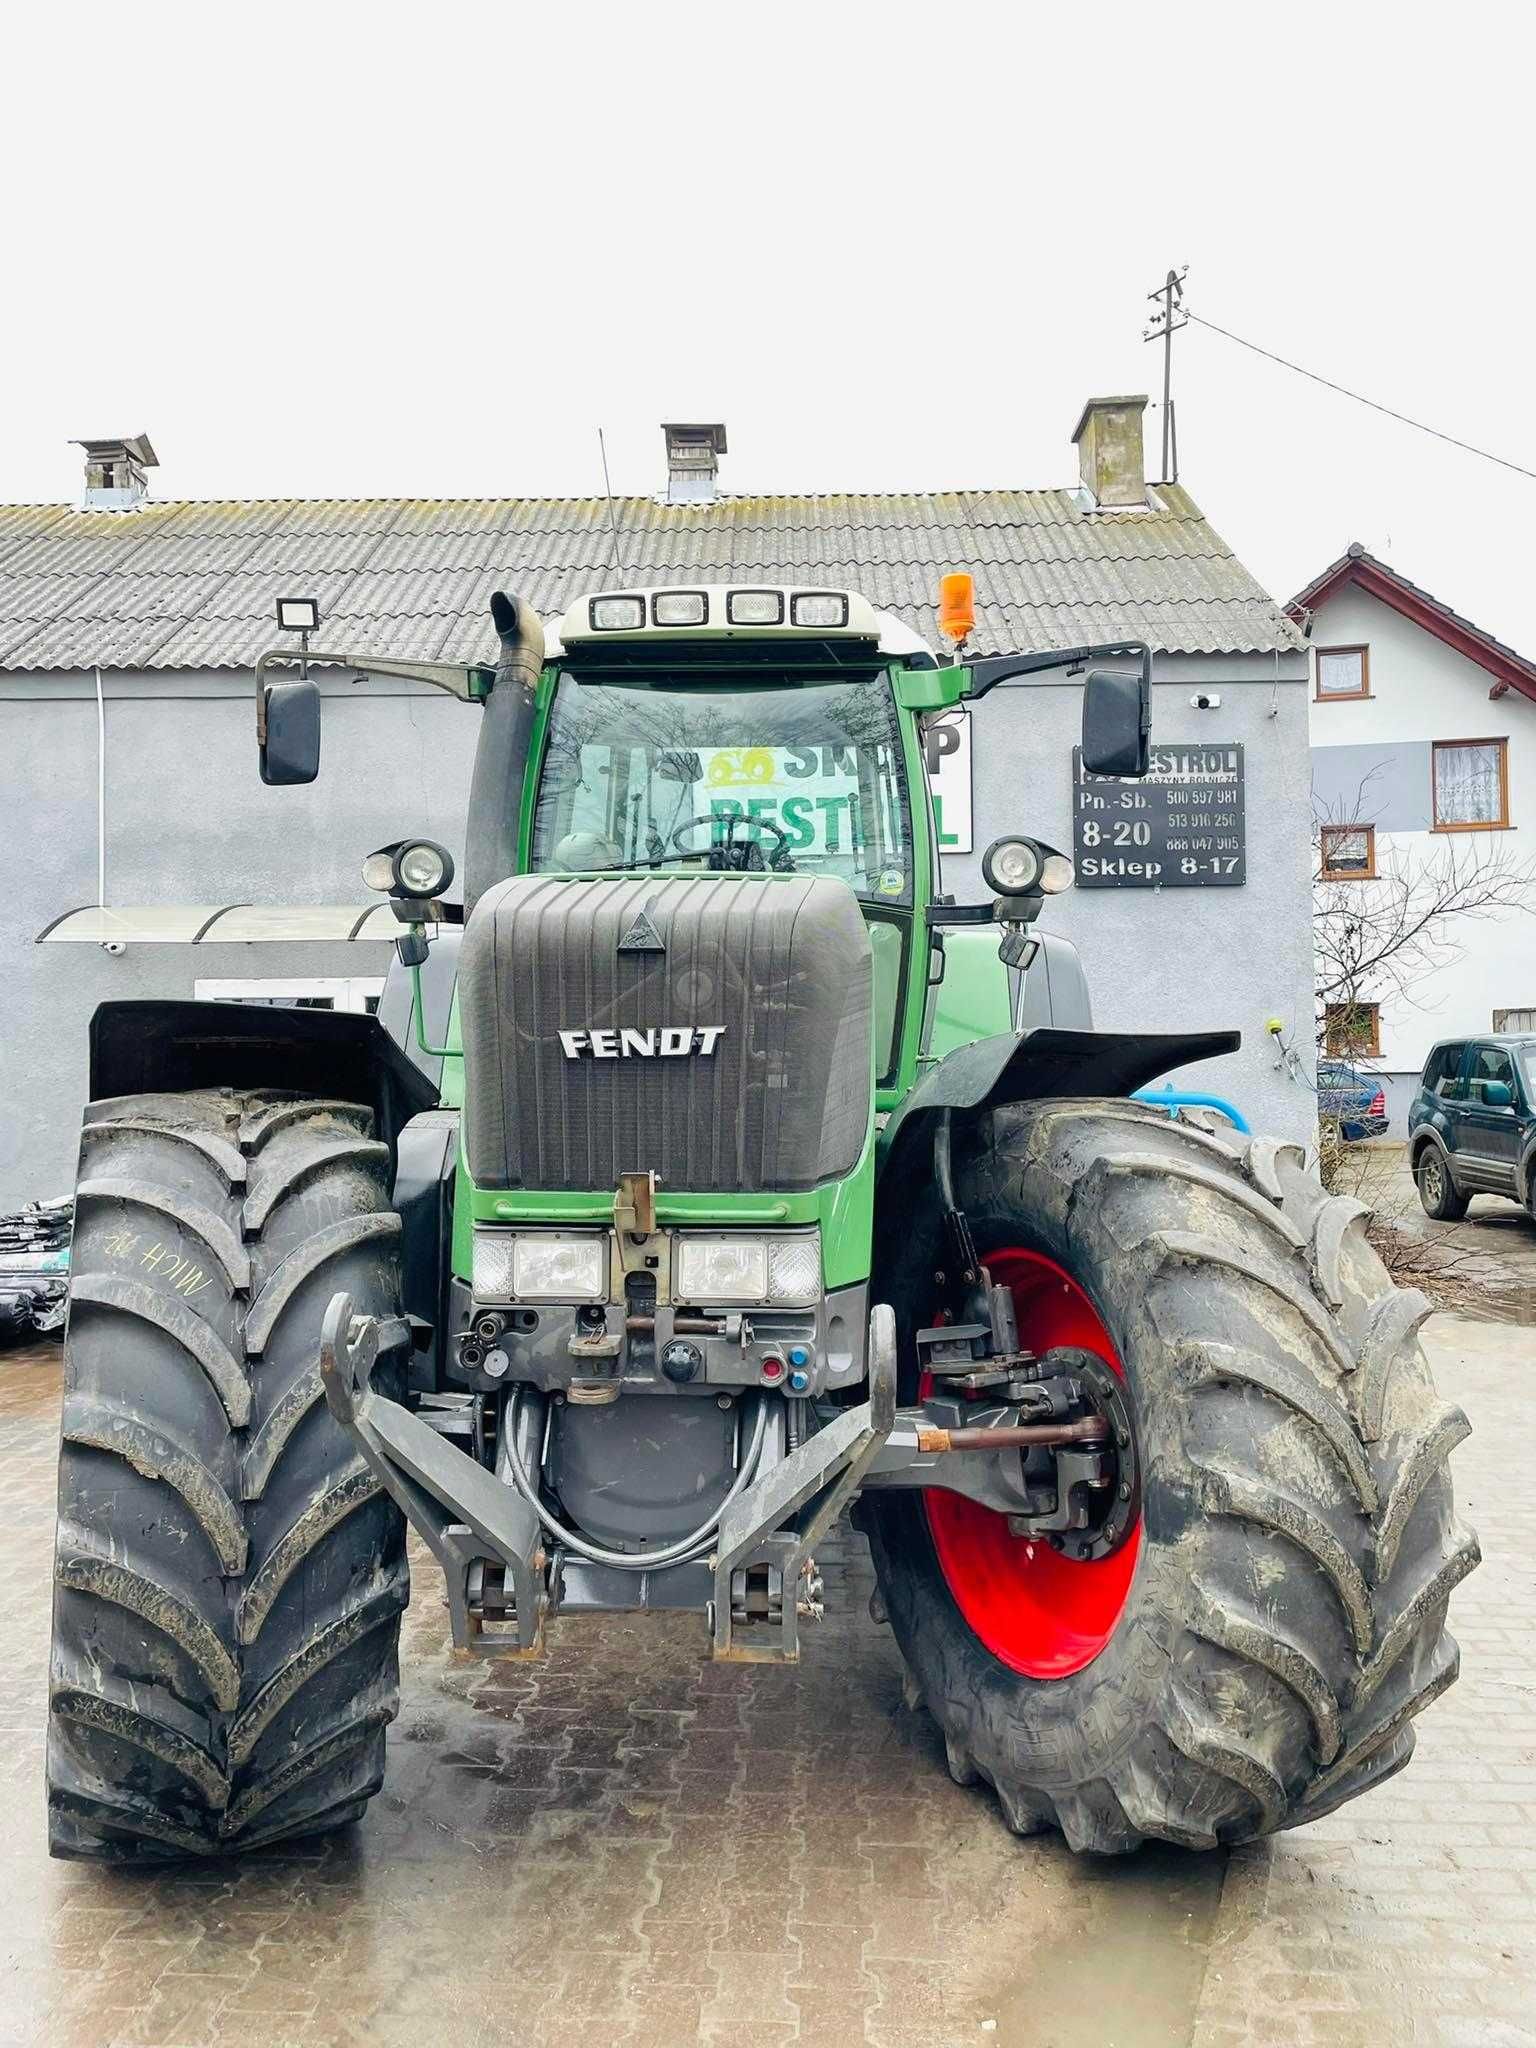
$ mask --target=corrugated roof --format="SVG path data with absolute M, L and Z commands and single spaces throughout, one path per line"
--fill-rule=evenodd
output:
M 482 660 L 495 653 L 487 600 L 497 587 L 517 592 L 551 618 L 584 591 L 621 582 L 732 581 L 811 582 L 856 588 L 937 644 L 935 599 L 940 572 L 967 567 L 976 575 L 979 649 L 1061 646 L 1140 636 L 1164 652 L 1236 653 L 1299 649 L 1301 638 L 1180 487 L 1158 485 L 1156 510 L 1087 512 L 1073 492 L 1000 490 L 862 495 L 724 497 L 707 506 L 671 506 L 647 497 L 616 500 L 625 576 L 615 575 L 608 503 L 604 499 L 150 501 L 130 512 L 81 512 L 58 506 L 0 506 L 0 670 L 247 668 L 277 638 L 273 610 L 278 594 L 318 597 L 326 642 L 421 659 Z

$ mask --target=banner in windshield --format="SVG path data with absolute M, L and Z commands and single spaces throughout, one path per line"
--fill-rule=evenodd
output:
M 573 871 L 694 864 L 836 874 L 863 895 L 891 902 L 910 901 L 910 832 L 894 705 L 884 678 L 744 688 L 563 680 L 555 702 L 535 817 L 534 867 Z

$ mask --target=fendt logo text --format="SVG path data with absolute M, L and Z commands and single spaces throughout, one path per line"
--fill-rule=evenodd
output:
M 568 1059 L 593 1059 L 675 1057 L 713 1054 L 724 1032 L 725 1026 L 696 1027 L 666 1027 L 642 1029 L 561 1029 L 558 1033 L 563 1052 Z

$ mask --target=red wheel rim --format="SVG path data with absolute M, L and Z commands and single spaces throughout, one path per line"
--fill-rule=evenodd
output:
M 1099 1561 L 1080 1561 L 1064 1557 L 1043 1541 L 1024 1540 L 1009 1533 L 1006 1517 L 958 1494 L 935 1488 L 923 1492 L 927 1516 L 940 1568 L 961 1615 L 991 1653 L 1015 1671 L 1040 1680 L 1065 1677 L 1086 1667 L 1105 1649 L 1123 1614 L 1141 1546 L 1141 1519 L 1119 1549 Z M 1037 1353 L 1058 1346 L 1080 1347 L 1098 1354 L 1124 1379 L 1124 1368 L 1100 1316 L 1078 1285 L 1054 1260 L 1011 1246 L 986 1255 L 993 1282 L 1007 1285 L 1013 1293 L 1021 1342 Z

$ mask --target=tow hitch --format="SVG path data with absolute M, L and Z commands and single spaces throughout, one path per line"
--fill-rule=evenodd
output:
M 498 1654 L 536 1652 L 564 1571 L 582 1569 L 581 1560 L 558 1554 L 552 1569 L 536 1507 L 478 1460 L 372 1384 L 378 1357 L 411 1341 L 405 1321 L 355 1315 L 347 1293 L 333 1296 L 321 1328 L 320 1369 L 327 1405 L 436 1557 L 444 1572 L 455 1646 Z M 707 1558 L 671 1565 L 671 1571 L 703 1575 L 713 1656 L 749 1661 L 793 1661 L 798 1655 L 798 1620 L 820 1616 L 822 1584 L 812 1553 L 864 1480 L 896 1421 L 896 1326 L 889 1306 L 877 1305 L 869 1315 L 868 1401 L 836 1412 L 805 1439 L 764 1461 L 756 1477 L 725 1505 Z M 535 1414 L 512 1409 L 518 1465 L 535 1473 L 539 1464 Z

